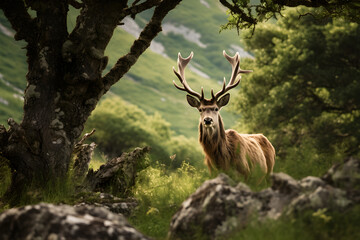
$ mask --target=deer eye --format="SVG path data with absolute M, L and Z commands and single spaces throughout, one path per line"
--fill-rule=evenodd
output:
M 198 109 L 200 113 L 201 112 L 204 110 L 200 108 Z
M 216 108 L 213 110 L 217 111 L 220 109 Z

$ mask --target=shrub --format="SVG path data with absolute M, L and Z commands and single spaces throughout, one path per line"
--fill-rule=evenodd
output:
M 89 119 L 86 126 L 86 131 L 90 131 L 93 127 L 98 131 L 92 136 L 92 140 L 96 142 L 100 151 L 105 153 L 110 158 L 119 156 L 124 152 L 130 151 L 136 147 L 151 146 L 150 156 L 153 164 L 160 162 L 173 169 L 180 167 L 183 161 L 190 162 L 193 166 L 202 161 L 203 158 L 198 143 L 193 139 L 188 139 L 183 136 L 179 136 L 173 137 L 170 129 L 170 125 L 167 121 L 163 119 L 159 113 L 152 115 L 148 115 L 143 111 L 137 107 L 125 102 L 120 98 L 114 97 L 103 100 L 94 111 L 92 115 Z

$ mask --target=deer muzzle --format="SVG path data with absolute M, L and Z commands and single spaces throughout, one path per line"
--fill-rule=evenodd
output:
M 212 123 L 213 123 L 213 119 L 209 117 L 205 117 L 207 118 L 204 118 L 204 126 L 207 127 L 211 127 Z

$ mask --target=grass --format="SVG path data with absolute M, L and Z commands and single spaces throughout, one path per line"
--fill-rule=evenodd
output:
M 23 101 L 19 98 L 20 96 L 19 92 L 15 91 L 14 90 L 14 89 L 6 84 L 5 79 L 1 78 L 0 79 L 0 98 L 6 101 L 7 102 L 0 102 L 0 124 L 4 124 L 6 123 L 8 118 L 12 117 L 16 121 L 20 121 L 22 117 L 22 107 Z M 15 93 L 16 95 L 18 97 L 15 97 Z
M 201 185 L 209 176 L 206 168 L 197 169 L 184 161 L 179 169 L 169 171 L 164 165 L 159 164 L 145 168 L 138 173 L 136 184 L 132 191 L 133 196 L 139 201 L 139 206 L 129 219 L 130 223 L 146 235 L 158 239 L 165 239 L 168 231 L 171 218 L 176 212 L 181 203 Z M 74 190 L 77 189 L 71 177 L 71 169 L 68 177 L 64 180 L 56 180 L 50 183 L 42 190 L 30 190 L 23 194 L 19 206 L 31 204 L 36 204 L 40 202 L 59 203 L 73 204 L 77 202 L 76 196 L 89 197 Z M 10 184 L 10 171 L 5 164 L 0 164 L 0 174 L 2 183 L 4 183 L 0 189 L 0 196 L 6 191 L 6 184 Z M 95 170 L 106 160 L 106 156 L 98 151 L 96 151 L 90 165 Z M 10 208 L 9 205 L 0 202 L 0 212 Z M 88 196 L 94 198 L 96 203 L 96 196 L 90 195 Z
M 320 152 L 316 149 L 314 141 L 310 139 L 305 139 L 303 143 L 299 146 L 286 149 L 288 155 L 284 156 L 278 156 L 276 159 L 276 163 L 274 168 L 274 172 L 284 172 L 290 175 L 295 179 L 299 179 L 303 178 L 307 176 L 313 176 L 320 177 L 324 175 L 333 164 L 341 162 L 347 156 L 340 148 L 335 151 L 327 152 Z
M 205 169 L 196 169 L 192 166 L 184 162 L 183 162 L 182 166 L 175 171 L 169 172 L 161 165 L 155 168 L 153 167 L 149 167 L 140 172 L 134 190 L 134 197 L 139 200 L 139 207 L 129 219 L 130 223 L 146 235 L 158 239 L 166 239 L 167 234 L 172 216 L 174 215 L 183 201 L 190 195 L 209 177 Z
M 21 120 L 22 116 L 22 108 L 23 102 L 18 97 L 23 94 L 13 88 L 24 89 L 26 85 L 25 76 L 27 70 L 27 66 L 25 56 L 25 50 L 22 48 L 26 45 L 23 41 L 17 42 L 12 38 L 0 32 L 0 44 L 1 42 L 0 51 L 0 98 L 6 101 L 6 103 L 0 101 L 0 124 L 6 124 L 8 118 L 12 117 L 17 121 Z M 5 19 L 4 15 L 0 11 L 0 23 L 6 27 L 10 28 L 9 24 Z M 9 83 L 13 86 L 9 86 L 5 83 Z M 14 96 L 15 93 L 17 97 Z
M 6 201 L 0 198 L 0 213 L 12 207 L 21 207 L 21 206 L 37 204 L 41 202 L 45 202 L 49 203 L 58 204 L 64 203 L 65 204 L 73 204 L 76 202 L 74 198 L 76 192 L 75 189 L 75 184 L 71 176 L 67 176 L 67 177 L 59 179 L 55 179 L 47 183 L 39 189 L 39 185 L 34 182 L 27 185 L 25 190 L 20 195 L 19 199 L 15 200 L 16 202 L 16 206 L 10 206 L 13 205 L 13 199 Z M 3 195 L 7 189 L 10 185 L 10 174 L 10 170 L 1 177 L 9 180 L 8 182 L 4 182 L 4 185 L 0 189 L 1 192 L 0 197 L 4 197 Z M 4 174 L 2 171 L 0 174 Z
M 296 218 L 286 216 L 276 220 L 268 220 L 261 222 L 255 220 L 244 229 L 240 229 L 236 232 L 223 239 L 234 240 L 250 239 L 253 240 L 271 239 L 282 240 L 304 240 L 302 239 L 311 240 L 341 240 L 360 239 L 360 233 L 358 230 L 358 223 L 360 220 L 360 206 L 357 206 L 350 211 L 340 212 L 329 212 L 325 209 L 321 209 L 315 212 L 311 211 L 305 212 Z
M 171 219 L 174 215 L 183 201 L 197 189 L 205 180 L 210 178 L 206 168 L 196 168 L 184 162 L 182 166 L 174 171 L 170 171 L 160 164 L 146 168 L 138 173 L 138 177 L 135 186 L 132 190 L 133 195 L 139 202 L 139 206 L 128 219 L 131 224 L 144 234 L 155 239 L 166 239 L 170 224 Z M 335 240 L 360 239 L 360 234 L 357 223 L 360 221 L 360 205 L 354 208 L 343 212 L 329 211 L 325 209 L 304 212 L 295 217 L 284 216 L 277 220 L 267 220 L 260 222 L 255 217 L 247 226 L 230 233 L 222 239 L 230 240 L 239 240 L 243 239 L 250 240 L 272 239 L 281 240 L 296 239 L 319 240 Z M 42 192 L 28 192 L 23 199 L 31 203 L 37 203 L 41 201 L 53 203 L 66 203 L 71 204 L 77 201 L 74 197 L 74 184 L 69 177 L 65 182 L 61 181 L 52 183 Z M 96 152 L 91 164 L 95 169 L 95 165 L 103 162 L 105 157 L 100 153 Z M 7 169 L 0 167 L 0 176 L 6 176 Z M 6 205 L 1 208 L 0 212 L 10 207 Z M 90 195 L 96 203 L 96 196 Z M 4 179 L 0 180 L 4 183 Z
M 89 165 L 89 169 L 93 169 L 95 171 L 99 169 L 101 165 L 105 164 L 106 163 L 108 159 L 106 155 L 102 152 L 96 149 L 95 149 L 94 153 Z
M 15 86 L 22 89 L 26 86 L 25 76 L 27 71 L 27 66 L 25 54 L 26 54 L 26 50 L 24 48 L 27 44 L 23 41 L 15 41 L 12 37 L 5 35 L 0 32 L 0 44 L 1 42 L 0 51 L 0 57 L 1 61 L 0 68 L 0 72 L 5 78 Z M 9 29 L 14 33 L 15 31 L 10 29 L 12 28 L 1 11 L 0 12 L 0 23 Z

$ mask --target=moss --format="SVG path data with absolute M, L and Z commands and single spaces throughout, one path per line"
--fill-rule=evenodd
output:
M 90 49 L 90 52 L 91 56 L 95 58 L 96 59 L 101 60 L 104 56 L 104 51 L 102 50 L 100 50 L 96 48 L 93 45 Z
M 56 119 L 55 119 L 51 122 L 50 127 L 54 129 L 63 129 L 64 125 L 57 117 Z
M 30 84 L 27 88 L 25 95 L 25 99 L 36 98 L 40 98 L 40 92 L 36 92 L 35 89 L 36 89 L 36 85 Z

